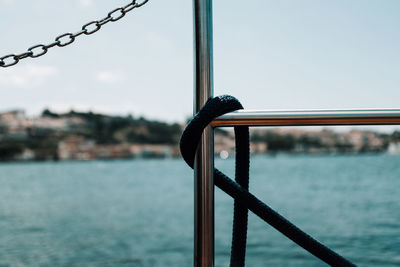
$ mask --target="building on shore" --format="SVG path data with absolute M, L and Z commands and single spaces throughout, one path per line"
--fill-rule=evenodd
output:
M 71 136 L 59 143 L 58 148 L 58 154 L 59 160 L 83 160 L 106 159 L 150 158 L 165 158 L 178 157 L 179 155 L 177 146 L 167 145 L 141 144 L 95 144 L 95 142 L 91 140 L 86 140 L 82 137 L 78 136 Z

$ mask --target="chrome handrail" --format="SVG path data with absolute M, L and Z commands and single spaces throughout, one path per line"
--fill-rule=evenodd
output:
M 229 113 L 226 114 L 215 119 L 211 124 L 214 127 L 226 127 L 239 125 L 256 126 L 328 126 L 351 125 L 396 125 L 400 124 L 400 109 L 354 109 L 352 110 L 294 110 L 290 111 L 280 110 L 274 110 L 270 111 L 264 110 L 241 110 Z
M 207 127 L 203 133 L 196 153 L 194 169 L 194 208 L 195 212 L 194 217 L 194 266 L 201 267 L 205 267 L 214 266 L 214 182 L 213 178 L 214 162 L 214 158 L 213 131 L 212 127 Z M 212 22 L 212 0 L 193 0 L 194 16 L 194 113 L 197 113 L 209 98 L 213 97 L 213 53 Z

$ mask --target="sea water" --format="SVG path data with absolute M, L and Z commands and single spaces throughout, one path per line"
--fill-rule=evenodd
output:
M 193 173 L 180 159 L 163 159 L 114 161 L 19 163 L 0 164 L 0 266 L 193 266 Z M 299 156 L 280 155 L 251 157 L 250 191 L 295 224 L 320 241 L 360 266 L 400 266 L 400 156 L 376 155 L 326 156 Z M 324 264 L 250 213 L 246 262 L 247 266 L 325 266 Z M 233 200 L 216 188 L 215 207 L 215 266 L 229 266 Z M 216 167 L 233 177 L 234 171 L 234 159 L 216 160 Z

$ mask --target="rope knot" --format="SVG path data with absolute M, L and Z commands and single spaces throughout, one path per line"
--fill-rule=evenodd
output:
M 249 132 L 247 126 L 235 126 L 236 161 L 235 178 L 235 182 L 218 170 L 214 168 L 214 179 L 215 185 L 234 199 L 234 212 L 231 257 L 230 266 L 244 266 L 246 246 L 248 209 L 294 242 L 315 256 L 331 266 L 355 266 L 355 265 L 319 242 L 297 227 L 267 205 L 262 202 L 248 191 L 249 177 Z M 185 129 L 180 140 L 180 148 L 182 156 L 188 165 L 193 168 L 196 150 L 203 131 L 213 119 L 226 113 L 241 109 L 243 108 L 239 101 L 234 97 L 227 95 L 222 95 L 208 100 L 202 109 L 194 116 Z

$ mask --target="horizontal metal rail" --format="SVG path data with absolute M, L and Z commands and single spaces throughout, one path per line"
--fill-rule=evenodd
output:
M 255 126 L 320 126 L 329 125 L 333 126 L 342 125 L 400 125 L 400 109 L 366 109 L 364 110 L 312 110 L 274 111 L 241 110 L 225 114 L 215 119 L 211 124 L 214 127 L 227 127 L 240 125 Z

